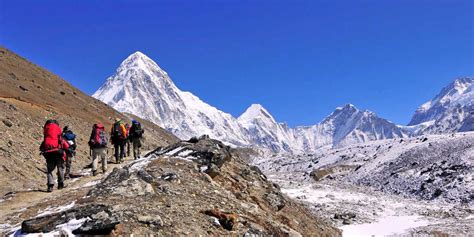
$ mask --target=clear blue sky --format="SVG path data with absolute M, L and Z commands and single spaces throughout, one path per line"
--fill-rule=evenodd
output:
M 351 102 L 360 108 L 372 110 L 380 116 L 401 124 L 406 124 L 417 107 L 434 96 L 457 76 L 474 76 L 474 13 L 473 1 L 442 0 L 398 1 L 316 1 L 269 1 L 258 0 L 252 1 L 222 0 L 202 1 L 46 1 L 0 0 L 0 43 L 10 49 L 57 74 L 88 94 L 92 94 L 128 55 L 138 50 L 148 55 L 167 71 L 179 88 L 192 92 L 213 106 L 237 116 L 252 103 L 261 103 L 280 121 L 287 121 L 291 126 L 313 124 L 320 121 L 337 107 Z

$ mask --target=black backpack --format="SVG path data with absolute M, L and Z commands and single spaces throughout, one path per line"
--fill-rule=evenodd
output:
M 143 130 L 140 123 L 138 121 L 134 121 L 136 122 L 132 123 L 132 128 L 131 126 L 132 134 L 132 138 L 141 138 L 143 133 Z

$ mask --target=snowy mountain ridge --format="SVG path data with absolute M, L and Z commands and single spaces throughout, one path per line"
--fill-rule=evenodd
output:
M 380 118 L 374 113 L 368 110 L 362 111 L 358 109 L 352 104 L 348 104 L 343 107 L 339 107 L 321 122 L 315 125 L 308 127 L 297 127 L 296 130 L 298 145 L 303 146 L 307 150 L 314 150 L 320 147 L 329 145 L 341 147 L 350 144 L 374 140 L 378 140 L 394 138 L 407 137 L 408 135 L 404 130 L 391 122 L 387 120 Z
M 166 72 L 162 69 L 151 59 L 139 51 L 132 54 L 123 61 L 115 72 L 92 96 L 122 112 L 130 113 L 149 120 L 163 127 L 183 139 L 207 134 L 212 137 L 237 146 L 247 146 L 266 149 L 275 152 L 287 152 L 294 153 L 313 152 L 317 149 L 324 146 L 344 146 L 350 144 L 375 140 L 397 138 L 410 136 L 414 131 L 427 130 L 423 126 L 413 124 L 409 127 L 396 125 L 388 120 L 379 117 L 374 113 L 367 110 L 361 111 L 351 104 L 338 108 L 321 122 L 312 126 L 290 128 L 285 124 L 277 122 L 271 114 L 260 104 L 253 104 L 240 116 L 236 118 L 204 102 L 191 93 L 182 91 L 175 85 Z M 461 93 L 472 93 L 465 83 L 457 87 L 466 87 Z M 457 88 L 455 93 L 450 93 L 457 99 L 464 96 L 454 96 L 462 90 Z M 436 103 L 423 106 L 426 111 L 430 111 L 431 105 Z M 447 101 L 440 99 L 438 101 Z
M 464 78 L 459 78 L 441 90 L 439 94 L 431 100 L 425 103 L 418 108 L 410 121 L 409 125 L 427 124 L 428 125 L 418 131 L 418 134 L 423 133 L 443 133 L 463 131 L 470 131 L 474 130 L 474 77 L 462 77 Z

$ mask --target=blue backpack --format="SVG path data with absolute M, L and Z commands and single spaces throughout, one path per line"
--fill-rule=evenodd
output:
M 71 132 L 67 132 L 63 135 L 64 139 L 65 139 L 69 141 L 71 141 L 75 139 L 76 137 L 77 136 L 73 133 Z

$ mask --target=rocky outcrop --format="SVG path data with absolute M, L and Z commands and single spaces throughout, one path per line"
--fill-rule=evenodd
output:
M 73 233 L 92 233 L 137 234 L 153 234 L 170 236 L 183 235 L 245 235 L 306 236 L 337 236 L 341 234 L 339 230 L 323 222 L 300 204 L 294 202 L 282 194 L 278 186 L 268 181 L 265 175 L 257 168 L 246 163 L 227 146 L 219 141 L 201 137 L 182 142 L 150 152 L 145 158 L 113 171 L 109 176 L 90 190 L 86 197 L 77 202 L 82 203 L 74 208 L 49 218 L 41 217 L 22 222 L 25 232 L 44 230 L 51 230 L 50 226 L 56 226 L 66 223 L 72 219 L 85 220 L 83 224 L 76 228 Z M 97 211 L 90 211 L 90 205 L 98 205 Z M 43 219 L 56 220 L 41 225 Z M 60 222 L 58 216 L 66 217 Z
M 78 220 L 83 223 L 78 228 L 73 231 L 73 234 L 90 235 L 106 235 L 110 234 L 115 230 L 116 232 L 116 226 L 120 223 L 109 206 L 104 205 L 88 204 L 89 205 L 84 205 L 74 209 L 44 216 L 37 218 L 24 221 L 21 229 L 23 233 L 32 233 L 45 232 L 45 233 L 54 231 L 58 225 L 64 224 L 74 220 Z

